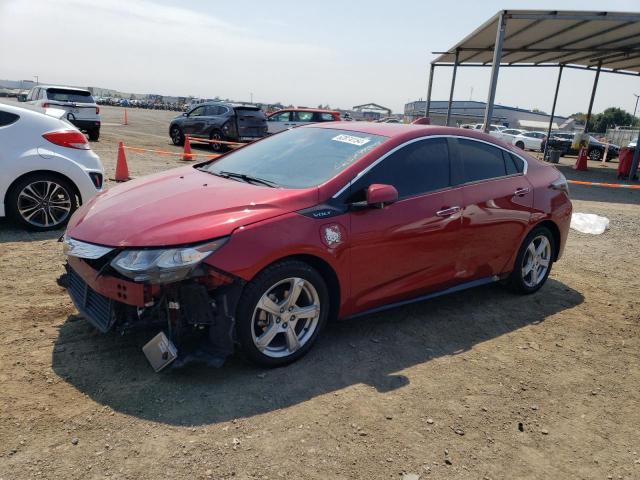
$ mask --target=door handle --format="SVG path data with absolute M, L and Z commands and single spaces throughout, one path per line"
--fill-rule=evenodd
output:
M 448 217 L 453 215 L 456 213 L 460 212 L 462 210 L 460 206 L 455 206 L 453 207 L 447 208 L 436 212 L 436 215 L 440 217 Z
M 518 196 L 521 197 L 529 193 L 530 193 L 531 189 L 528 187 L 525 187 L 521 188 L 515 189 L 514 196 Z

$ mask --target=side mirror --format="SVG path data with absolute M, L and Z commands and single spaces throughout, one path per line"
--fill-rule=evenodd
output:
M 387 204 L 391 204 L 397 201 L 399 197 L 398 191 L 394 186 L 386 184 L 373 184 L 368 187 L 366 194 L 366 204 L 372 207 L 381 208 Z
M 187 117 L 188 117 L 188 113 L 187 112 L 183 112 L 182 115 L 182 116 Z

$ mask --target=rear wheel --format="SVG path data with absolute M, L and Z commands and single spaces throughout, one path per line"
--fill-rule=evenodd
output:
M 517 141 L 515 145 L 517 147 L 523 150 L 525 149 L 525 147 L 524 142 L 520 141 Z
M 264 367 L 275 367 L 288 364 L 305 355 L 312 346 L 326 321 L 329 313 L 329 299 L 328 290 L 322 276 L 314 269 L 304 262 L 292 260 L 277 263 L 269 267 L 259 274 L 246 286 L 239 303 L 237 314 L 237 333 L 243 352 L 253 362 Z
M 170 136 L 174 145 L 178 146 L 182 146 L 184 143 L 184 135 L 182 131 L 179 127 L 175 126 L 171 128 L 170 132 Z
M 88 131 L 88 134 L 89 140 L 94 141 L 98 141 L 100 134 L 100 130 L 99 128 L 95 128 Z
M 218 153 L 222 153 L 227 150 L 226 149 L 226 145 L 221 143 L 210 143 L 211 147 L 214 152 Z M 225 139 L 223 135 L 220 131 L 213 131 L 210 136 L 210 140 L 219 140 L 224 141 Z
M 521 246 L 516 259 L 514 269 L 510 275 L 508 281 L 508 286 L 514 291 L 518 293 L 527 294 L 533 293 L 540 289 L 546 281 L 550 273 L 553 262 L 554 254 L 556 246 L 554 238 L 550 230 L 542 226 L 534 228 L 526 237 Z
M 588 152 L 588 156 L 590 160 L 595 161 L 599 161 L 602 157 L 602 151 L 598 149 L 593 149 Z
M 74 187 L 70 182 L 57 176 L 44 173 L 40 173 L 27 176 L 20 180 L 13 186 L 8 194 L 8 200 L 7 207 L 10 215 L 18 224 L 29 229 L 37 231 L 45 231 L 60 228 L 66 224 L 77 207 L 77 201 Z

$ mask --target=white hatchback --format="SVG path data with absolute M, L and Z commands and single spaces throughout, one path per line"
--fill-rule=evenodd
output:
M 525 132 L 514 137 L 512 143 L 514 145 L 524 150 L 544 151 L 544 142 L 546 138 L 546 134 L 543 132 L 532 131 L 530 132 Z
M 64 226 L 78 206 L 92 197 L 103 188 L 103 167 L 99 158 L 91 149 L 85 135 L 72 125 L 59 118 L 66 114 L 63 110 L 49 109 L 47 115 L 23 108 L 0 104 L 0 199 L 0 217 L 8 216 L 24 227 L 38 231 L 52 230 Z
M 32 88 L 27 96 L 26 101 L 29 106 L 37 111 L 43 112 L 48 108 L 55 108 L 65 110 L 65 118 L 80 130 L 87 133 L 90 140 L 95 141 L 99 140 L 101 121 L 99 113 L 100 110 L 89 90 L 71 87 L 38 85 Z

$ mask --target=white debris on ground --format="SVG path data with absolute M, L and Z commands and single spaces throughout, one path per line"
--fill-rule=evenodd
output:
M 609 226 L 609 218 L 587 213 L 580 213 L 574 212 L 571 219 L 570 228 L 578 231 L 584 233 L 598 235 L 603 233 Z

